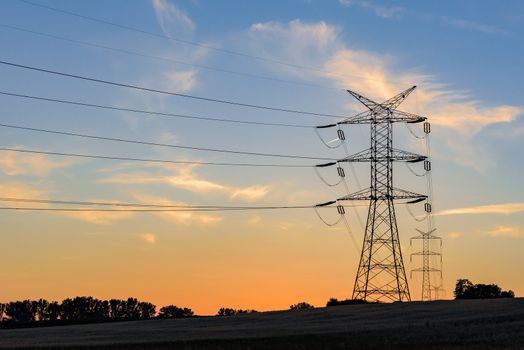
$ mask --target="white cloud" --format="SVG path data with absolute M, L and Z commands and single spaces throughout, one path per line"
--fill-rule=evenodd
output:
M 358 6 L 366 10 L 373 12 L 376 16 L 384 18 L 396 18 L 400 17 L 405 10 L 403 7 L 397 6 L 384 6 L 375 4 L 371 1 L 359 0 L 339 0 L 339 3 L 343 6 L 348 7 L 354 5 Z
M 91 211 L 87 211 L 69 212 L 65 211 L 58 214 L 83 221 L 94 224 L 99 225 L 108 225 L 112 224 L 117 221 L 128 219 L 134 216 L 133 212 L 120 211 L 104 212 Z
M 196 74 L 196 70 L 192 70 L 188 71 L 171 71 L 165 73 L 166 79 L 167 89 L 171 91 L 186 92 L 190 91 L 196 86 L 197 82 Z
M 249 201 L 254 201 L 259 199 L 265 196 L 269 191 L 269 187 L 265 186 L 253 186 L 249 187 L 243 188 L 232 190 L 230 197 L 234 199 L 234 198 L 238 198 L 243 199 Z
M 455 232 L 450 232 L 448 233 L 448 237 L 453 240 L 458 238 L 462 236 L 462 233 L 458 232 L 457 232 L 453 231 Z
M 520 202 L 515 203 L 511 203 L 488 205 L 450 209 L 444 210 L 435 214 L 439 216 L 452 215 L 480 214 L 496 214 L 509 215 L 520 212 L 524 212 L 524 203 Z
M 485 234 L 491 237 L 521 237 L 523 236 L 523 232 L 521 228 L 517 226 L 506 226 L 502 225 L 504 226 L 498 226 L 492 230 L 485 232 Z
M 262 218 L 261 217 L 257 215 L 258 216 L 254 216 L 249 219 L 248 219 L 247 223 L 251 225 L 258 225 L 262 220 Z
M 156 235 L 152 233 L 145 233 L 141 235 L 140 234 L 140 238 L 147 243 L 151 245 L 157 244 L 156 243 Z
M 264 197 L 270 192 L 270 186 L 254 185 L 246 187 L 237 187 L 224 184 L 205 179 L 193 170 L 198 166 L 192 165 L 172 167 L 159 167 L 170 174 L 154 174 L 146 172 L 136 173 L 121 173 L 112 175 L 98 181 L 101 183 L 124 184 L 164 184 L 195 193 L 202 194 L 213 192 L 226 194 L 232 199 L 237 199 L 247 201 L 255 201 Z
M 0 185 L 0 192 L 2 197 L 9 198 L 15 198 L 38 199 L 46 199 L 49 192 L 22 183 L 14 182 L 5 182 Z M 14 207 L 12 206 L 21 207 L 20 203 L 12 202 L 2 202 L 1 205 L 5 206 Z M 39 204 L 35 206 L 40 206 L 44 207 L 45 205 Z
M 180 9 L 172 3 L 166 0 L 152 0 L 152 4 L 158 21 L 163 31 L 167 35 L 171 35 L 186 36 L 190 34 L 195 30 L 196 26 L 189 16 L 184 11 Z
M 171 223 L 182 225 L 198 224 L 204 226 L 209 226 L 217 224 L 223 220 L 221 216 L 213 214 L 205 214 L 195 211 L 165 211 L 151 212 L 156 216 Z M 137 193 L 133 196 L 138 200 L 144 203 L 153 203 L 168 206 L 181 206 L 188 205 L 187 203 L 174 201 L 161 197 Z
M 511 34 L 504 30 L 494 26 L 472 21 L 445 16 L 442 16 L 440 19 L 443 24 L 455 27 L 457 28 L 470 30 L 490 34 L 501 34 L 506 35 Z
M 48 156 L 36 154 L 27 154 L 10 151 L 0 151 L 0 170 L 7 175 L 12 176 L 28 175 L 42 177 L 57 169 L 66 167 L 74 164 L 74 161 L 68 160 L 64 160 L 58 161 Z
M 473 137 L 490 125 L 514 123 L 523 111 L 521 107 L 509 105 L 496 105 L 492 106 L 472 98 L 468 92 L 452 89 L 445 85 L 437 82 L 435 78 L 427 74 L 401 71 L 394 68 L 394 58 L 367 51 L 350 48 L 339 39 L 340 29 L 324 22 L 312 23 L 305 23 L 295 20 L 285 24 L 271 22 L 254 24 L 248 32 L 251 45 L 258 52 L 265 52 L 268 57 L 279 57 L 283 60 L 297 63 L 302 66 L 323 68 L 316 72 L 307 72 L 291 67 L 270 68 L 306 79 L 314 74 L 319 78 L 330 78 L 340 89 L 351 89 L 371 98 L 380 101 L 387 99 L 414 84 L 420 87 L 400 106 L 401 110 L 428 116 L 430 122 L 440 129 L 434 137 L 440 145 L 445 145 L 443 150 L 435 149 L 434 155 L 444 157 L 461 165 L 472 167 L 481 172 L 495 163 L 487 158 L 487 152 L 482 152 Z M 352 112 L 363 111 L 361 107 L 356 111 L 354 103 L 350 103 L 347 108 Z M 484 141 L 481 147 L 488 147 Z

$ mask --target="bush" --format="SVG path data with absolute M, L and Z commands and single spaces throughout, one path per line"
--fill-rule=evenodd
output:
M 290 306 L 290 310 L 298 310 L 309 309 L 313 309 L 314 307 L 314 306 L 306 302 L 299 302 L 301 303 L 294 304 Z
M 359 299 L 353 299 L 339 300 L 335 298 L 330 298 L 326 305 L 328 307 L 332 306 L 347 305 L 366 304 L 370 303 L 369 302 L 365 300 Z
M 177 318 L 190 317 L 194 316 L 194 312 L 189 308 L 181 308 L 174 305 L 169 305 L 161 308 L 160 311 L 159 318 Z

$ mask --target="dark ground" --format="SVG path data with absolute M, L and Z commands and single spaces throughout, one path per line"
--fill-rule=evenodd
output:
M 339 306 L 309 310 L 270 312 L 238 315 L 229 317 L 209 317 L 184 319 L 156 320 L 0 330 L 0 348 L 47 349 L 52 348 L 75 349 L 284 349 L 524 349 L 524 298 L 510 299 L 472 300 L 401 303 Z

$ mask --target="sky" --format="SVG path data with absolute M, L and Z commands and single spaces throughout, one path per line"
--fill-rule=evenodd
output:
M 371 1 L 359 0 L 203 1 L 148 0 L 122 1 L 9 0 L 0 2 L 0 37 L 3 48 L 0 61 L 200 97 L 318 113 L 322 116 L 265 110 L 156 93 L 76 79 L 0 64 L 0 187 L 3 198 L 134 203 L 235 206 L 308 206 L 336 199 L 348 194 L 343 186 L 327 186 L 310 167 L 248 167 L 120 161 L 9 151 L 4 148 L 147 159 L 294 165 L 315 165 L 324 161 L 231 154 L 90 139 L 12 128 L 7 125 L 167 144 L 251 152 L 340 159 L 345 156 L 343 148 L 327 149 L 312 128 L 339 120 L 325 115 L 350 116 L 365 110 L 344 90 L 351 89 L 380 102 L 416 84 L 417 88 L 399 108 L 428 118 L 431 125 L 430 139 L 433 191 L 432 205 L 438 235 L 443 238 L 443 298 L 452 298 L 455 280 L 466 277 L 476 283 L 493 283 L 524 295 L 524 191 L 521 180 L 524 169 L 523 60 L 524 3 L 517 1 Z M 105 299 L 135 297 L 161 305 L 189 306 L 199 314 L 213 314 L 221 307 L 277 311 L 302 300 L 321 307 L 330 298 L 351 298 L 368 203 L 348 203 L 349 232 L 343 224 L 326 226 L 312 209 L 261 210 L 226 212 L 86 212 L 14 211 L 12 207 L 65 208 L 58 204 L 1 202 L 0 302 L 40 297 L 55 300 L 83 294 Z M 426 225 L 413 219 L 423 214 L 423 203 L 411 205 L 396 204 L 402 251 L 407 273 L 421 266 L 420 259 L 409 256 L 421 248 L 408 240 Z M 307 126 L 311 127 L 286 127 L 218 122 L 86 107 L 18 97 L 4 93 L 25 95 L 172 114 Z M 394 147 L 426 154 L 421 125 L 394 125 Z M 394 164 L 395 186 L 421 193 L 426 191 L 421 165 Z M 369 125 L 343 126 L 349 151 L 353 153 L 369 147 Z M 344 164 L 351 192 L 369 186 L 369 164 L 355 164 L 353 169 Z M 421 276 L 416 273 L 408 280 L 413 300 L 420 299 Z M 335 208 L 318 210 L 322 220 L 332 224 L 339 218 Z M 330 183 L 337 182 L 336 169 L 321 169 L 322 178 Z M 337 138 L 335 129 L 325 129 L 320 134 L 325 142 Z

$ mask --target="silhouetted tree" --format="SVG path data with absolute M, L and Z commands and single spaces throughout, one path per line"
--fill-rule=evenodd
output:
M 49 303 L 47 307 L 47 314 L 48 320 L 53 321 L 55 321 L 59 319 L 61 312 L 61 306 L 57 301 L 53 301 Z
M 7 304 L 6 311 L 6 315 L 12 320 L 16 322 L 21 322 L 25 323 L 35 321 L 36 315 L 36 305 L 29 300 L 11 302 Z
M 299 302 L 301 303 L 294 304 L 290 306 L 290 310 L 298 310 L 309 309 L 313 309 L 314 307 L 314 306 L 306 302 Z
M 327 307 L 331 306 L 346 305 L 365 304 L 366 304 L 370 303 L 366 301 L 361 299 L 353 299 L 339 300 L 335 298 L 330 298 L 327 303 L 326 305 Z
M 231 316 L 236 314 L 237 312 L 238 311 L 232 308 L 225 308 L 223 307 L 219 309 L 216 315 L 217 316 Z
M 507 290 L 509 291 L 502 291 L 501 294 L 501 298 L 514 298 L 515 296 L 514 292 L 511 290 Z
M 6 304 L 0 303 L 0 321 L 7 320 L 17 323 L 25 323 L 39 321 L 55 321 L 59 320 L 70 321 L 85 321 L 102 320 L 110 318 L 115 319 L 123 318 L 134 319 L 144 319 L 153 317 L 156 313 L 156 307 L 153 303 L 139 301 L 135 298 L 129 298 L 125 300 L 112 299 L 108 301 L 86 296 L 64 299 L 61 304 L 55 301 L 50 302 L 44 299 L 40 299 L 36 301 L 27 300 L 11 302 Z M 178 312 L 176 317 L 193 316 L 193 311 L 187 308 L 182 308 Z
M 6 313 L 7 304 L 4 303 L 0 303 L 0 322 L 4 321 L 6 317 L 5 313 Z
M 191 309 L 187 308 L 181 308 L 174 305 L 169 305 L 161 308 L 160 311 L 159 317 L 162 318 L 175 318 L 190 317 L 194 316 L 194 312 Z
M 495 298 L 501 298 L 514 297 L 513 291 L 502 291 L 498 285 L 494 284 L 474 284 L 467 279 L 459 279 L 457 281 L 454 293 L 456 299 L 472 299 Z
M 140 318 L 148 319 L 156 315 L 156 306 L 153 304 L 149 302 L 139 302 L 138 304 L 138 308 L 140 312 Z
M 92 297 L 76 297 L 73 299 L 68 298 L 64 300 L 61 305 L 62 310 L 61 319 L 70 320 L 88 320 L 105 319 L 109 317 L 109 302 L 100 300 Z

